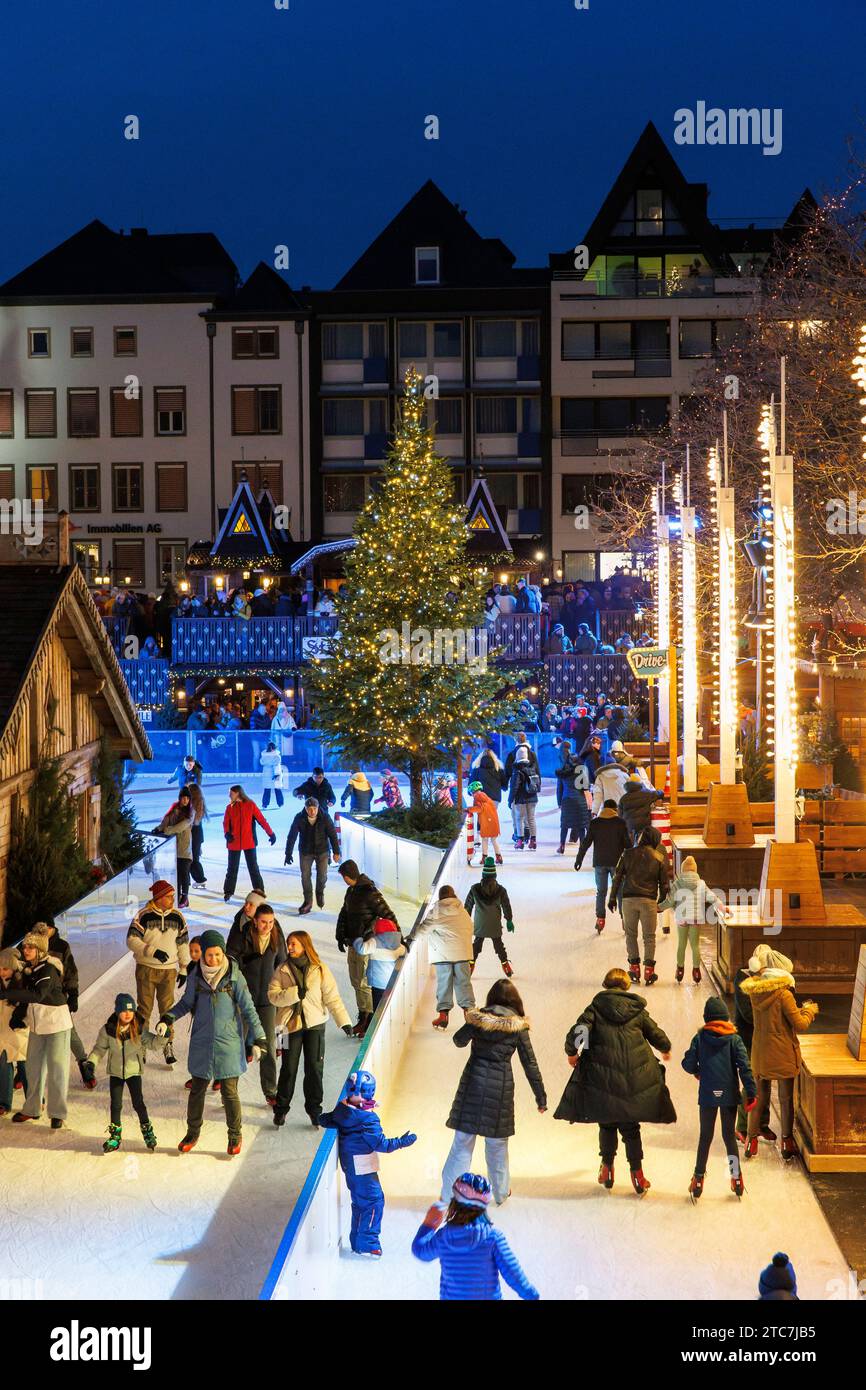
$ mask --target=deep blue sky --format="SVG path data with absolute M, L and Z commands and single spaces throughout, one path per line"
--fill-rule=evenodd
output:
M 279 242 L 290 246 L 292 284 L 332 285 L 413 191 L 430 176 L 463 207 L 481 234 L 501 236 L 523 265 L 544 264 L 548 253 L 577 243 L 647 119 L 653 119 L 690 178 L 709 182 L 711 216 L 748 220 L 785 215 L 805 184 L 819 192 L 845 177 L 847 136 L 856 135 L 866 149 L 865 0 L 694 0 L 592 0 L 584 13 L 565 0 L 293 0 L 289 12 L 276 11 L 271 0 L 44 0 L 4 6 L 0 123 L 4 195 L 0 204 L 0 279 L 6 278 L 95 216 L 116 228 L 143 224 L 153 231 L 213 230 L 246 273 Z M 673 147 L 673 112 L 703 99 L 708 105 L 782 107 L 784 142 L 780 156 L 764 157 L 759 148 Z M 123 140 L 123 118 L 133 112 L 142 120 L 139 143 Z M 423 118 L 433 112 L 441 119 L 439 142 L 423 139 Z

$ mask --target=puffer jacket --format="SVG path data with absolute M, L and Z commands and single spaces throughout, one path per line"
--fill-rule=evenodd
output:
M 349 946 L 359 937 L 365 938 L 371 934 L 377 918 L 386 918 L 397 923 L 396 916 L 373 881 L 367 875 L 361 874 L 356 883 L 347 888 L 343 905 L 340 910 L 336 926 L 336 938 L 338 945 Z
M 501 783 L 503 788 L 509 788 L 516 761 L 516 754 L 520 746 L 526 746 L 529 756 L 529 766 L 534 772 L 539 772 L 539 767 L 537 755 L 533 747 L 528 742 L 524 745 L 518 744 L 508 752 L 501 776 Z
M 731 1022 L 725 1019 L 707 1023 L 695 1035 L 681 1062 L 682 1069 L 699 1079 L 698 1102 L 699 1107 L 712 1107 L 737 1106 L 740 1102 L 740 1083 L 749 1100 L 755 1096 L 757 1090 L 745 1045 Z
M 500 823 L 496 802 L 483 791 L 473 793 L 473 807 L 478 817 L 478 835 L 483 838 L 498 838 L 500 834 Z
M 619 1124 L 629 1122 L 669 1124 L 676 1122 L 676 1114 L 666 1085 L 664 1069 L 651 1049 L 666 1053 L 671 1051 L 670 1039 L 646 1012 L 646 1002 L 641 996 L 619 989 L 610 989 L 599 992 L 566 1035 L 565 1050 L 569 1057 L 579 1053 L 575 1035 L 587 1031 L 588 1042 L 567 1083 L 554 1117 L 572 1123 Z
M 24 1008 L 10 1001 L 7 996 L 7 987 L 0 984 L 0 1054 L 5 1052 L 7 1063 L 18 1063 L 26 1060 L 29 1032 L 26 1022 L 20 1027 L 12 1027 L 13 1015 L 16 1022 L 23 1020 Z M 9 983 L 9 988 L 14 988 L 21 976 L 13 975 Z
M 320 806 L 312 822 L 305 809 L 297 813 L 293 819 L 287 839 L 285 850 L 286 858 L 292 857 L 297 841 L 300 854 L 317 856 L 330 853 L 337 859 L 340 853 L 340 847 L 334 823 L 324 806 Z
M 269 750 L 265 749 L 260 756 L 260 763 L 263 780 L 263 786 L 272 789 L 282 789 L 285 784 L 285 767 L 282 761 L 282 755 L 278 749 Z
M 471 1046 L 470 1058 L 463 1071 L 447 1122 L 449 1129 L 491 1138 L 508 1138 L 515 1132 L 513 1058 L 516 1050 L 539 1107 L 546 1107 L 547 1101 L 543 1081 L 531 1043 L 529 1020 L 498 1004 L 489 1009 L 471 1009 L 466 1012 L 466 1023 L 454 1034 L 453 1043 L 459 1047 Z
M 345 805 L 346 801 L 350 800 L 350 813 L 356 815 L 367 815 L 371 812 L 372 798 L 372 786 L 364 773 L 356 773 L 348 782 L 341 797 L 341 805 Z
M 656 790 L 649 790 L 642 785 L 629 779 L 626 789 L 620 799 L 618 805 L 619 814 L 624 819 L 631 834 L 636 838 L 651 825 L 651 811 L 654 804 L 662 795 Z
M 675 918 L 678 925 L 702 924 L 708 922 L 708 909 L 711 905 L 722 912 L 725 906 L 723 900 L 711 890 L 695 871 L 681 872 L 674 877 L 665 898 L 660 904 L 660 910 L 673 909 Z
M 670 880 L 670 873 L 667 856 L 663 849 L 646 844 L 626 850 L 617 864 L 609 895 L 609 902 L 621 898 L 642 898 L 661 903 L 667 896 Z
M 753 1034 L 750 1053 L 752 1068 L 756 1077 L 765 1080 L 790 1078 L 800 1073 L 802 1063 L 797 1033 L 807 1031 L 817 1014 L 817 1006 L 811 1000 L 798 1007 L 794 996 L 795 980 L 788 972 L 780 969 L 768 969 L 743 980 L 740 988 L 752 1006 Z
M 597 769 L 592 787 L 592 810 L 594 815 L 598 815 L 602 812 L 604 800 L 613 800 L 618 807 L 628 784 L 628 772 L 616 762 L 605 762 Z
M 431 964 L 471 961 L 473 953 L 473 922 L 468 912 L 457 898 L 447 897 L 438 900 L 412 934 L 410 943 L 422 935 L 428 938 L 428 956 Z
M 371 988 L 384 989 L 388 987 L 395 968 L 406 952 L 399 929 L 388 932 L 377 932 L 365 940 L 358 938 L 353 944 L 356 952 L 367 957 L 366 981 Z
M 512 910 L 507 890 L 495 877 L 491 876 L 482 879 L 471 887 L 464 903 L 467 912 L 472 913 L 474 936 L 484 938 L 498 938 L 502 936 L 504 923 L 512 920 Z
M 15 1010 L 16 1021 L 25 1021 L 31 1032 L 38 1035 L 49 1035 L 72 1029 L 72 1018 L 63 987 L 61 974 L 57 967 L 46 958 L 31 966 L 25 965 L 20 973 L 6 989 L 5 997 L 11 1004 L 22 1006 Z
M 320 807 L 324 808 L 336 804 L 336 796 L 330 781 L 326 778 L 322 779 L 321 783 L 317 783 L 314 777 L 310 777 L 299 786 L 293 789 L 293 796 L 306 798 L 313 797 L 319 803 Z
M 62 986 L 71 1012 L 76 1012 L 78 1007 L 79 987 L 79 979 L 77 967 L 70 944 L 58 936 L 56 928 L 48 940 L 48 961 L 55 964 L 61 976 Z
M 591 846 L 593 853 L 593 866 L 614 869 L 622 856 L 631 846 L 631 838 L 623 821 L 616 811 L 609 809 L 602 809 L 598 815 L 591 820 L 589 828 L 577 854 L 574 867 L 577 871 L 581 868 L 585 857 Z
M 319 1125 L 324 1128 L 335 1129 L 338 1133 L 338 1155 L 342 1171 L 351 1177 L 365 1175 L 378 1169 L 378 1162 L 369 1156 L 380 1153 L 390 1153 L 408 1146 L 409 1134 L 392 1138 L 385 1136 L 381 1123 L 375 1112 L 340 1101 L 333 1111 L 320 1114 Z
M 135 960 L 135 964 L 168 971 L 185 971 L 190 961 L 188 932 L 184 916 L 176 907 L 162 913 L 152 900 L 136 914 L 131 923 L 127 934 L 126 943 Z M 153 957 L 156 950 L 164 952 L 169 957 L 164 963 Z
M 245 979 L 255 1006 L 267 1006 L 270 1002 L 268 991 L 275 972 L 288 959 L 285 938 L 279 923 L 275 921 L 276 946 L 270 940 L 263 953 L 258 948 L 258 934 L 253 921 L 245 918 L 241 924 L 231 926 L 224 952 L 238 963 Z
M 503 767 L 501 763 L 490 750 L 486 750 L 472 764 L 470 780 L 478 780 L 481 784 L 483 793 L 497 804 L 501 801 L 503 787 L 502 778 Z
M 533 786 L 533 781 L 540 778 L 537 766 L 533 767 L 527 763 L 515 763 L 510 783 L 508 801 L 509 806 L 531 804 L 537 803 L 539 795 L 538 785 Z
M 274 834 L 268 822 L 256 804 L 249 799 L 245 801 L 229 802 L 224 813 L 223 826 L 228 849 L 234 851 L 252 849 L 256 847 L 256 823 L 260 824 L 268 836 L 273 838 Z
M 492 1225 L 486 1215 L 482 1215 L 468 1226 L 443 1225 L 436 1230 L 423 1223 L 412 1242 L 412 1253 L 423 1262 L 440 1261 L 440 1301 L 501 1301 L 500 1275 L 523 1300 L 538 1300 L 538 1290 L 530 1283 L 513 1253 L 503 1232 Z
M 326 1024 L 329 1013 L 337 1026 L 343 1028 L 351 1022 L 334 977 L 327 965 L 311 966 L 304 971 L 296 971 L 288 961 L 276 971 L 268 990 L 269 1002 L 277 1007 L 277 1026 L 289 1033 Z
M 183 996 L 161 1020 L 172 1024 L 188 1015 L 193 1016 L 188 1056 L 188 1066 L 191 1076 L 213 1080 L 239 1076 L 246 1071 L 246 1037 L 251 1035 L 256 1045 L 266 1048 L 265 1031 L 253 1004 L 247 985 L 237 963 L 227 958 L 227 969 L 213 989 L 198 968 L 189 974 Z
M 584 831 L 589 827 L 590 816 L 586 793 L 589 788 L 588 779 L 582 764 L 578 758 L 572 757 L 556 770 L 557 782 L 562 794 L 558 796 L 560 808 L 560 834 L 562 839 L 565 831 L 573 830 Z
M 147 1050 L 165 1051 L 169 1045 L 168 1038 L 160 1036 L 145 1028 L 141 1029 L 138 1037 L 134 1042 L 130 1037 L 118 1036 L 118 1018 L 114 1013 L 100 1030 L 95 1043 L 86 1059 L 95 1066 L 105 1057 L 107 1076 L 125 1079 L 142 1074 Z

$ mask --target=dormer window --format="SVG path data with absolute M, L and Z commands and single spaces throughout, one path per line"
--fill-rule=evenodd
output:
M 419 285 L 435 285 L 440 283 L 440 254 L 439 247 L 415 247 L 415 283 Z

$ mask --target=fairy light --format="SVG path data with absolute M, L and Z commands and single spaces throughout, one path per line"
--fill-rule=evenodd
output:
M 718 491 L 720 483 L 718 448 L 717 444 L 709 448 L 707 459 L 708 495 L 708 539 L 710 546 L 712 573 L 712 603 L 710 624 L 711 680 L 711 723 L 718 725 L 720 720 L 720 603 L 721 599 L 719 513 Z
M 764 404 L 761 408 L 758 435 L 761 458 L 761 499 L 765 512 L 765 533 L 768 541 L 766 563 L 765 603 L 768 634 L 763 668 L 764 694 L 762 720 L 762 749 L 769 760 L 775 757 L 775 654 L 773 636 L 775 599 L 771 470 L 771 456 L 775 451 L 775 431 L 772 405 Z M 758 641 L 763 640 L 759 632 Z
M 777 452 L 775 430 L 771 429 L 767 439 L 770 461 L 770 497 L 773 513 L 772 528 L 773 582 L 772 643 L 775 739 L 774 775 L 775 839 L 783 843 L 793 843 L 796 839 L 795 805 L 798 752 L 798 728 L 796 684 L 796 631 L 793 458 L 784 452 L 785 361 L 782 357 L 782 414 L 781 451 Z
M 663 466 L 661 484 L 654 489 L 653 499 L 656 539 L 656 643 L 662 649 L 669 649 L 671 642 L 671 573 L 669 525 L 666 513 L 665 474 Z M 660 739 L 669 738 L 669 682 L 661 679 L 658 684 L 658 725 Z
M 695 527 L 695 510 L 690 504 L 690 468 L 689 449 L 686 445 L 685 502 L 680 504 L 681 538 L 681 623 L 683 654 L 682 666 L 683 720 L 683 787 L 686 792 L 697 791 L 697 717 L 698 695 L 698 656 Z
M 720 780 L 723 785 L 733 785 L 736 780 L 736 735 L 739 705 L 737 672 L 736 549 L 734 490 L 728 484 L 727 414 L 723 418 L 724 442 L 722 467 L 716 457 L 717 486 L 715 490 L 717 521 L 717 563 L 718 669 L 720 752 Z

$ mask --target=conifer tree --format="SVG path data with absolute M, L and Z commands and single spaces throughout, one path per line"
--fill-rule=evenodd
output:
M 7 941 L 16 940 L 36 922 L 65 910 L 92 887 L 92 866 L 78 838 L 76 802 L 70 794 L 71 776 L 59 760 L 43 753 L 38 762 L 34 780 L 27 791 L 27 804 L 13 816 L 7 870 L 7 913 L 4 936 Z
M 382 473 L 355 525 L 356 546 L 346 559 L 346 589 L 339 603 L 339 635 L 331 655 L 314 663 L 309 682 L 319 720 L 335 749 L 349 761 L 383 760 L 409 774 L 413 804 L 421 800 L 424 771 L 454 760 L 465 736 L 514 725 L 513 702 L 497 698 L 506 683 L 488 661 L 483 626 L 483 604 L 490 577 L 467 552 L 466 509 L 455 501 L 450 464 L 435 453 L 432 432 L 428 429 L 423 381 L 413 367 L 407 372 L 400 416 Z

